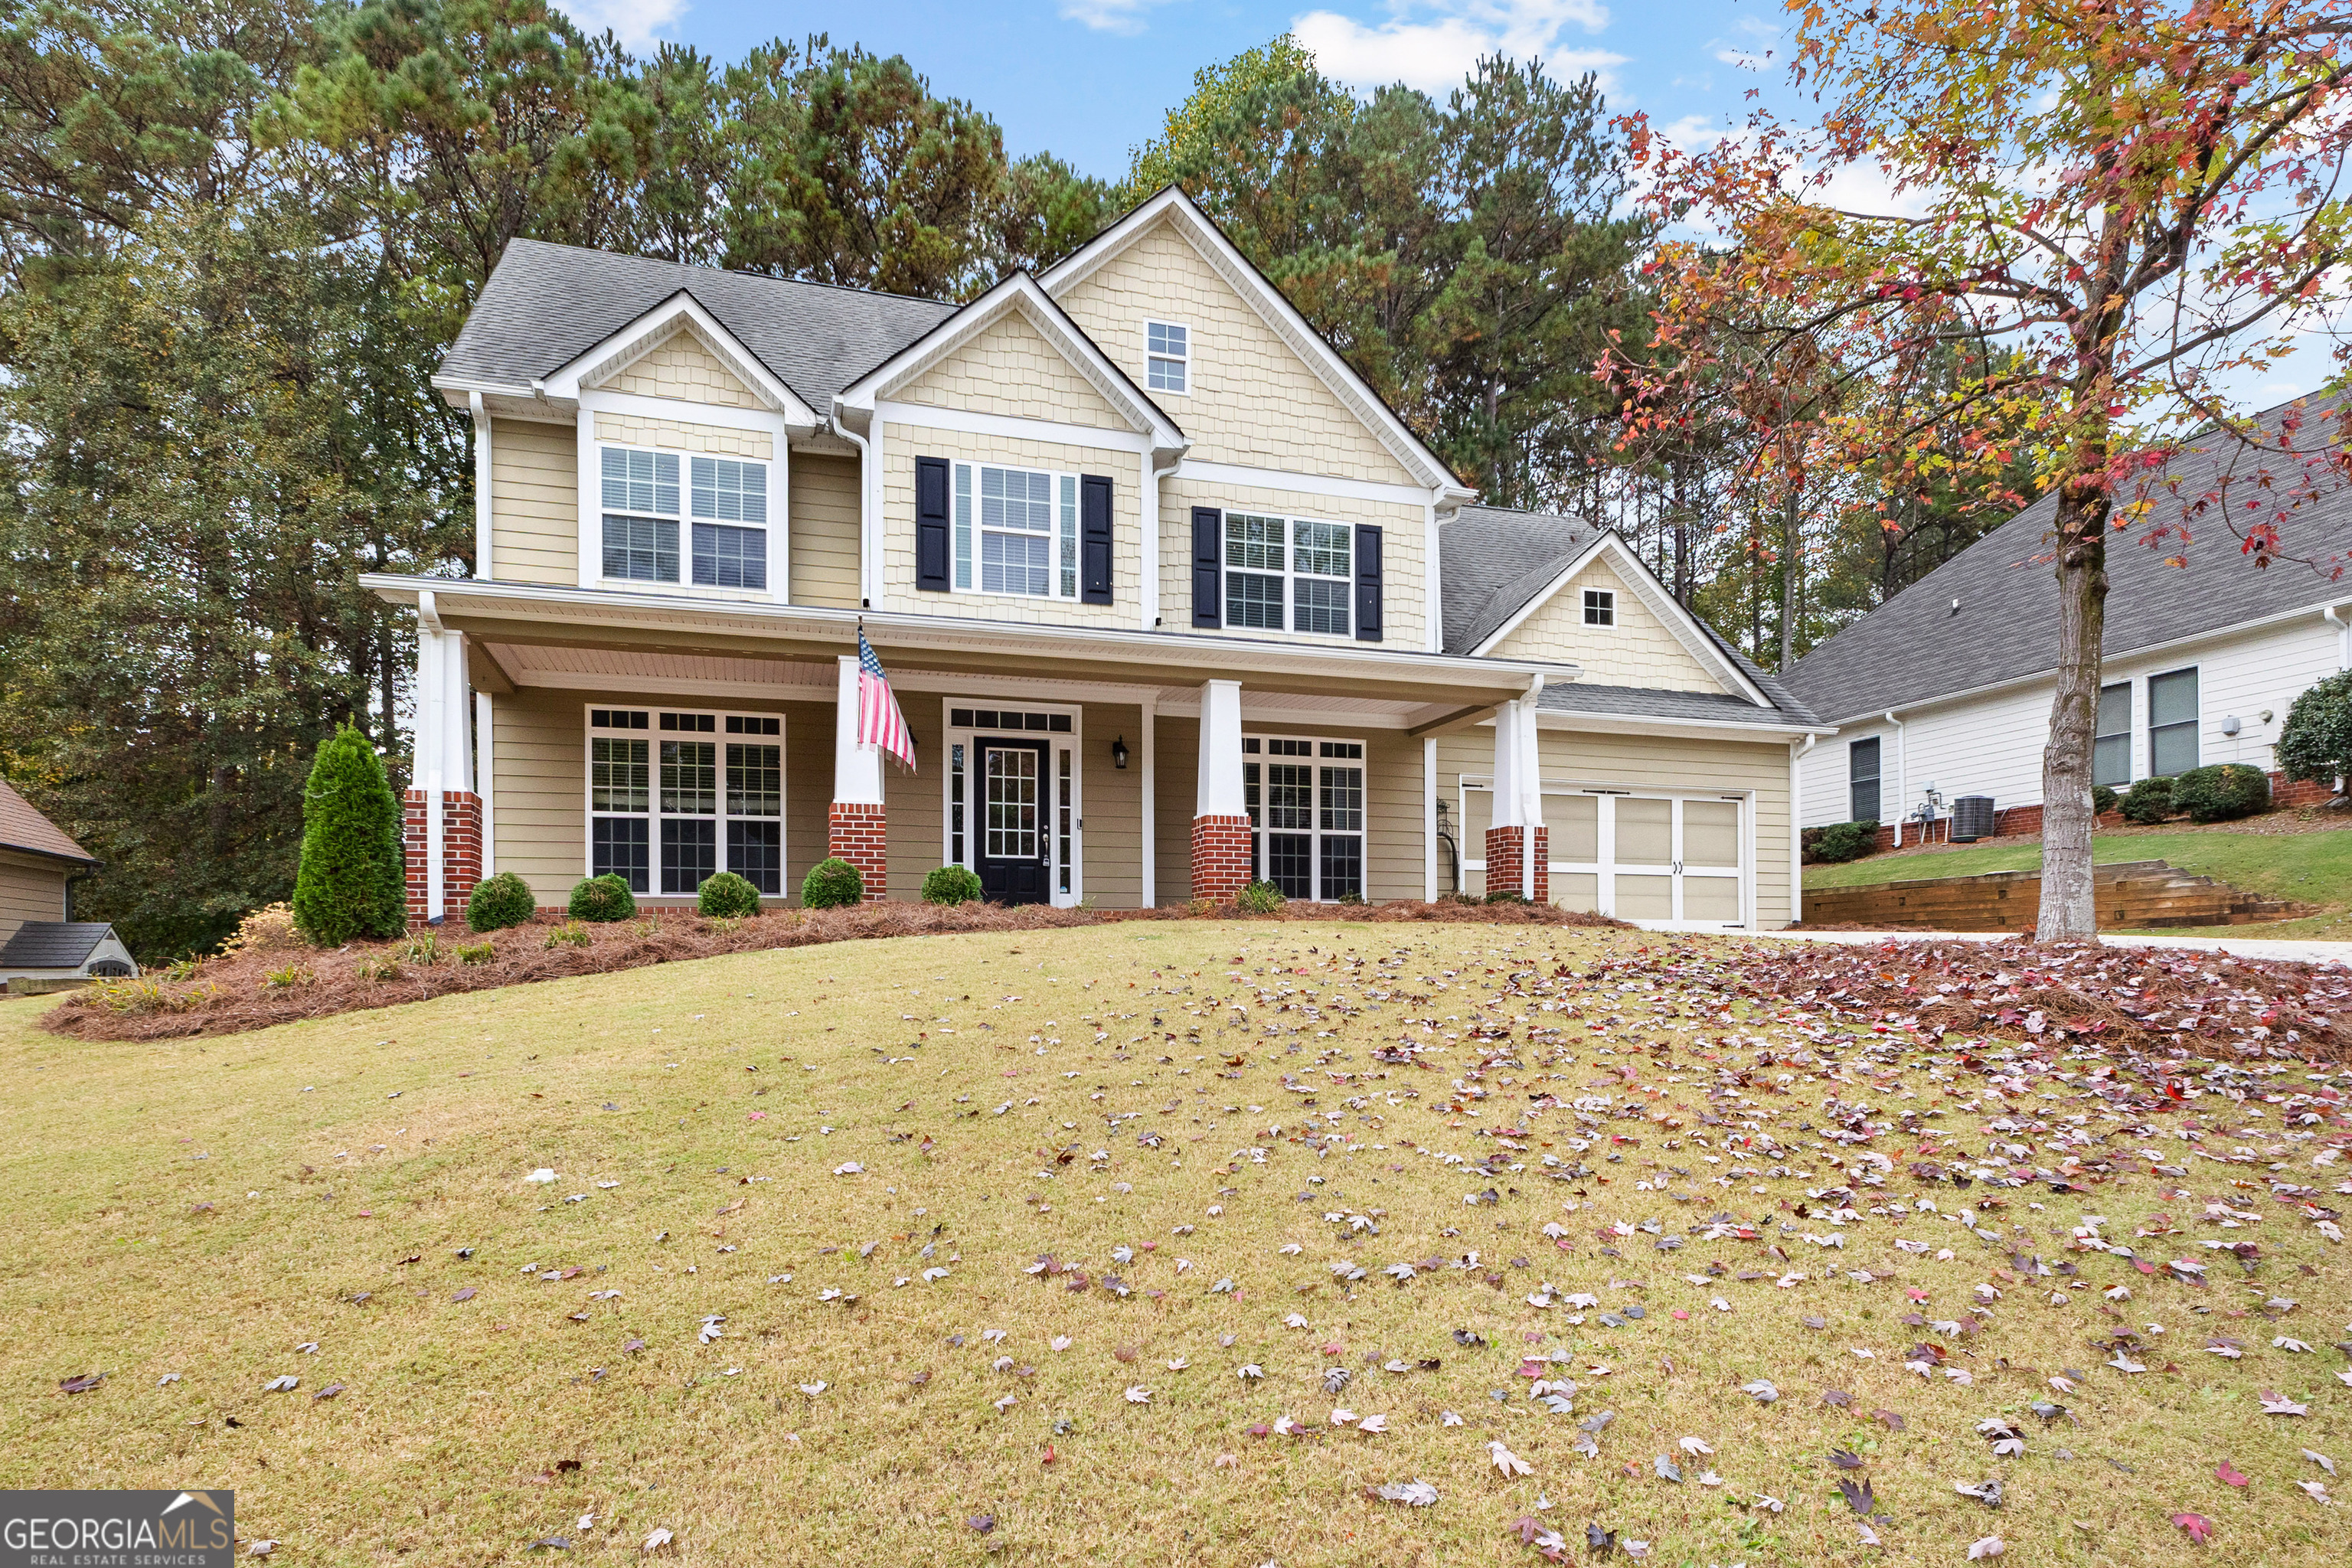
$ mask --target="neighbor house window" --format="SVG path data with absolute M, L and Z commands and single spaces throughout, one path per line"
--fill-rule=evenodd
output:
M 2132 776 L 2132 687 L 2129 681 L 2103 686 L 2098 696 L 2093 772 L 2093 784 L 2118 787 L 2128 785 Z
M 1364 747 L 1360 742 L 1247 735 L 1243 739 L 1244 804 L 1253 826 L 1252 878 L 1274 882 L 1287 898 L 1328 901 L 1364 896 L 1365 790 Z
M 1181 325 L 1152 321 L 1147 323 L 1148 388 L 1152 391 L 1185 395 L 1189 393 L 1189 329 Z
M 2173 776 L 2200 765 L 2198 670 L 2193 668 L 2151 677 L 2148 681 L 2149 766 L 2152 776 Z
M 1349 636 L 1353 575 L 1352 531 L 1348 525 L 1228 511 L 1224 516 L 1226 626 L 1233 628 L 1286 629 L 1340 637 Z
M 741 875 L 767 896 L 782 893 L 782 770 L 781 720 L 775 716 L 599 708 L 589 710 L 590 875 L 620 875 L 635 892 L 690 896 L 710 877 L 724 869 Z
M 679 580 L 680 462 L 677 455 L 607 446 L 602 448 L 603 575 L 607 579 L 675 583 Z
M 1586 626 L 1612 626 L 1614 623 L 1614 594 L 1612 590 L 1585 589 L 1582 594 L 1582 619 Z
M 698 456 L 690 459 L 689 501 L 692 521 L 693 582 L 698 585 L 765 591 L 767 584 L 767 465 L 760 461 Z
M 1025 596 L 1076 599 L 1079 596 L 1078 564 L 1079 494 L 1077 475 L 965 463 L 954 464 L 954 586 L 959 589 Z
M 1850 821 L 1878 821 L 1881 816 L 1881 739 L 1874 737 L 1851 742 L 1849 748 Z

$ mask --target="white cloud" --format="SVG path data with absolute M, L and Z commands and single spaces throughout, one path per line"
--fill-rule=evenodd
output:
M 623 45 L 635 51 L 651 47 L 656 32 L 673 27 L 688 8 L 686 0 L 562 0 L 562 7 L 577 24 L 593 35 L 610 29 Z
M 1763 55 L 1727 47 L 1716 49 L 1714 57 L 1718 62 L 1739 68 L 1756 71 L 1763 70 L 1769 62 Z
M 1163 0 L 1065 0 L 1058 12 L 1063 18 L 1076 21 L 1092 30 L 1131 36 L 1144 32 L 1146 25 L 1143 14 Z
M 1608 88 L 1612 72 L 1626 57 L 1604 50 L 1553 47 L 1561 31 L 1572 22 L 1590 34 L 1606 27 L 1609 12 L 1596 0 L 1399 0 L 1385 21 L 1371 26 L 1328 10 L 1312 11 L 1295 19 L 1291 30 L 1327 76 L 1363 91 L 1397 82 L 1427 91 L 1442 92 L 1463 83 L 1480 57 L 1499 54 L 1523 58 L 1540 58 L 1549 71 L 1562 77 L 1594 71 Z

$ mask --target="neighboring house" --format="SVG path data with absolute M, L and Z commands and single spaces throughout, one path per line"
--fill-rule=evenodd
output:
M 2041 770 L 2054 689 L 2057 587 L 2050 552 L 2055 498 L 2047 496 L 1808 655 L 1786 678 L 1798 698 L 1838 733 L 1806 754 L 1801 765 L 1802 825 L 1876 819 L 1885 842 L 1918 837 L 1920 805 L 1930 787 L 1948 805 L 1964 795 L 1993 797 L 2000 832 L 2038 832 L 2042 805 Z M 2151 549 L 2137 531 L 2112 536 L 2093 781 L 2123 791 L 2134 781 L 2232 761 L 2266 769 L 2283 803 L 2327 799 L 2326 784 L 2285 784 L 2273 750 L 2292 701 L 2316 680 L 2352 666 L 2352 583 L 2330 581 L 2331 563 L 2352 549 L 2352 495 L 2336 491 L 2299 510 L 2281 529 L 2286 552 L 2323 564 L 2251 563 L 2218 517 L 2195 521 L 2191 542 Z M 2213 458 L 2190 453 L 2162 476 L 2192 499 L 2210 488 Z M 2158 507 L 2177 506 L 2159 485 Z
M 99 863 L 5 781 L 0 781 L 0 983 L 135 976 L 138 965 L 109 923 L 75 921 L 72 917 L 72 880 L 98 868 Z
M 1497 887 L 1649 921 L 1713 928 L 1784 924 L 1791 916 L 1793 750 L 1818 723 L 1682 610 L 1620 540 L 1553 518 L 1486 510 L 1184 195 L 1169 190 L 1039 277 L 1018 272 L 963 307 L 533 243 L 510 245 L 435 381 L 474 421 L 478 510 L 475 577 L 364 577 L 420 618 L 416 749 L 408 808 L 413 917 L 457 917 L 478 876 L 514 871 L 552 909 L 582 876 L 615 872 L 652 903 L 682 902 L 715 870 L 735 870 L 782 902 L 828 852 L 859 865 L 870 897 L 914 899 L 931 868 L 969 865 L 992 899 L 1122 908 L 1228 897 L 1255 875 L 1301 899 L 1389 900 Z M 855 738 L 859 626 L 886 665 L 919 749 L 919 772 L 904 772 Z

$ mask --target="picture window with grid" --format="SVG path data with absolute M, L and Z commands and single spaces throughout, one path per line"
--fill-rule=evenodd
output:
M 620 875 L 636 893 L 691 897 L 709 878 L 724 869 L 742 876 L 765 896 L 783 893 L 782 720 L 774 715 L 592 709 L 589 712 L 590 875 Z
M 1350 634 L 1353 578 L 1353 530 L 1347 525 L 1235 512 L 1225 513 L 1225 626 L 1235 628 L 1289 630 L 1345 637 Z
M 600 448 L 604 577 L 612 580 L 692 584 L 698 586 L 765 591 L 768 585 L 768 464 L 759 460 L 693 456 L 682 466 L 678 454 L 606 445 Z
M 1364 746 L 1359 742 L 1260 735 L 1243 739 L 1244 805 L 1252 824 L 1252 878 L 1274 882 L 1287 898 L 1334 902 L 1364 897 L 1365 787 Z

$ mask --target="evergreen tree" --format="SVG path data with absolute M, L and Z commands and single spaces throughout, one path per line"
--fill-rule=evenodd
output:
M 291 908 L 298 931 L 322 946 L 336 946 L 357 937 L 392 938 L 404 928 L 406 912 L 402 810 L 373 746 L 361 731 L 346 725 L 320 743 L 303 797 L 303 834 Z

